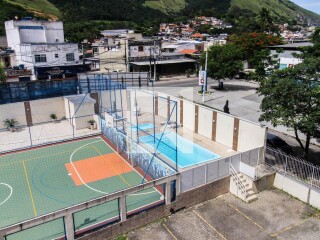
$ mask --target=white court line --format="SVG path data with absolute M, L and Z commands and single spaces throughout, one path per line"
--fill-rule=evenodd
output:
M 0 203 L 0 206 L 9 200 L 12 195 L 13 191 L 12 187 L 9 185 L 5 183 L 0 183 L 0 185 L 3 185 L 9 188 L 10 189 L 10 193 L 8 197 L 3 201 Z
M 99 190 L 92 187 L 85 183 L 77 170 L 72 161 L 73 155 L 82 148 L 92 144 L 94 143 L 101 142 L 101 141 L 105 143 L 106 144 L 100 137 L 96 137 L 100 139 L 101 140 L 90 142 L 92 143 L 88 143 L 78 148 L 74 151 L 72 153 L 69 160 L 76 173 L 80 180 L 85 186 L 93 191 L 103 194 L 107 194 L 106 195 L 110 194 L 110 193 Z M 135 194 L 131 194 L 127 196 L 134 195 L 132 196 L 139 195 L 144 195 L 156 192 L 157 191 L 150 191 L 152 192 L 141 193 Z M 118 153 L 117 154 L 122 158 Z M 108 146 L 112 149 L 109 145 Z
M 124 159 L 123 158 L 117 151 L 114 151 L 127 165 L 134 169 L 134 170 L 140 177 L 144 178 L 144 176 L 142 175 L 136 170 Z M 154 188 L 156 191 L 147 192 L 146 194 L 152 193 L 154 192 L 158 192 L 162 197 L 163 195 L 155 186 Z M 101 138 L 99 137 L 107 146 L 113 150 L 113 148 L 106 142 Z M 132 196 L 137 195 L 142 195 L 145 193 L 138 193 L 134 194 L 130 194 L 127 196 L 134 195 Z M 161 196 L 160 199 L 161 201 Z

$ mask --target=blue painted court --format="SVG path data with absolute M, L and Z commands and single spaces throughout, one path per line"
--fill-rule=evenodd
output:
M 172 161 L 173 164 L 177 164 L 180 168 L 185 168 L 194 165 L 217 159 L 221 157 L 220 155 L 216 154 L 201 146 L 187 139 L 175 134 L 174 132 L 167 132 L 162 135 L 161 133 L 155 135 L 151 135 L 140 137 L 140 141 L 146 144 L 152 148 L 156 147 L 160 141 L 157 151 L 164 155 L 167 158 Z

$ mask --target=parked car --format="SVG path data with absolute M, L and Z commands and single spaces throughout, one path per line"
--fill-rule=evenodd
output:
M 295 155 L 291 146 L 287 144 L 284 140 L 277 136 L 273 134 L 269 133 L 267 133 L 267 146 L 280 150 L 285 153 L 289 155 Z

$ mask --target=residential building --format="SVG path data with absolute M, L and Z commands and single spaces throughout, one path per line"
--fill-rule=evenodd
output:
M 302 63 L 302 59 L 300 59 L 293 55 L 297 54 L 295 53 L 300 53 L 300 48 L 303 47 L 310 46 L 314 45 L 310 42 L 298 42 L 300 43 L 295 43 L 280 45 L 273 46 L 269 47 L 271 50 L 271 56 L 278 55 L 277 59 L 279 63 L 279 67 L 280 69 L 284 69 L 289 67 L 293 67 L 298 64 Z M 277 54 L 276 50 L 278 50 L 281 49 L 282 51 L 281 53 Z
M 128 68 L 128 64 L 127 60 L 128 54 L 128 48 L 127 44 L 128 40 L 142 39 L 142 34 L 138 34 L 128 30 L 106 30 L 100 33 L 106 37 L 104 37 L 98 40 L 92 44 L 92 58 L 86 58 L 86 62 L 90 61 L 94 64 L 94 69 L 99 71 L 103 73 L 118 72 L 126 72 Z
M 162 52 L 162 45 L 161 41 L 157 40 L 149 39 L 142 39 L 138 40 L 132 40 L 128 42 L 129 64 L 129 70 L 133 72 L 137 72 L 146 71 L 150 72 L 153 77 L 156 70 L 157 76 L 180 74 L 185 74 L 186 70 L 196 71 L 197 65 L 196 60 L 186 57 L 184 53 L 176 52 Z
M 53 79 L 66 78 L 76 78 L 78 73 L 88 71 L 88 66 L 82 64 L 79 58 L 78 44 L 65 42 L 64 36 L 63 23 L 60 21 L 53 22 L 49 21 L 43 21 L 29 20 L 17 21 L 11 20 L 5 22 L 5 26 L 8 45 L 15 53 L 15 64 L 21 69 L 25 68 L 32 71 L 31 80 Z

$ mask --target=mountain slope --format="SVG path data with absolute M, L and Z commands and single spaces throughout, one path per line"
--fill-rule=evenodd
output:
M 296 20 L 304 21 L 309 20 L 316 23 L 320 23 L 320 15 L 307 10 L 303 8 L 288 0 L 218 0 L 154 0 L 152 1 L 146 1 L 145 5 L 151 8 L 159 10 L 165 13 L 176 13 L 183 10 L 185 8 L 194 13 L 198 12 L 202 12 L 209 9 L 214 10 L 213 12 L 224 13 L 228 13 L 232 15 L 240 15 L 244 13 L 247 15 L 253 15 L 258 13 L 262 8 L 266 8 L 270 10 L 271 14 L 276 18 L 281 21 Z
M 152 20 L 166 17 L 167 16 L 177 16 L 184 15 L 193 16 L 197 14 L 218 14 L 216 15 L 226 14 L 236 17 L 242 15 L 255 15 L 264 7 L 270 10 L 271 14 L 279 20 L 283 22 L 287 21 L 296 20 L 303 22 L 311 21 L 320 24 L 320 15 L 309 11 L 302 8 L 288 0 L 67 0 L 7 0 L 8 3 L 19 5 L 29 11 L 47 15 L 51 18 L 54 16 L 60 16 L 59 8 L 63 13 L 66 4 L 71 3 L 76 13 L 84 20 L 127 20 L 131 21 Z
M 307 10 L 297 5 L 290 1 L 286 0 L 232 0 L 229 10 L 230 13 L 234 7 L 237 11 L 245 9 L 250 11 L 255 14 L 259 13 L 262 8 L 266 8 L 270 10 L 272 15 L 280 20 L 284 21 L 289 20 L 299 20 L 303 21 L 308 19 L 315 22 L 320 23 L 320 15 Z
M 19 6 L 25 9 L 30 12 L 35 13 L 35 15 L 37 15 L 43 17 L 48 17 L 52 19 L 55 19 L 59 17 L 60 13 L 59 11 L 50 1 L 46 0 L 7 0 L 8 3 Z

